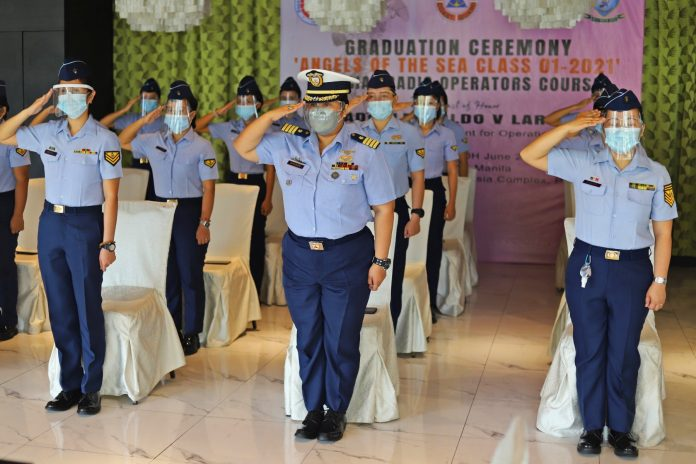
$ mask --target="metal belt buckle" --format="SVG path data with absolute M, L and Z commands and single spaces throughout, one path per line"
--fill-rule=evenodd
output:
M 177 205 L 178 204 L 178 200 L 176 199 L 168 199 L 167 198 L 166 203 L 171 204 Z
M 238 173 L 237 175 L 239 180 L 244 180 L 248 179 L 248 174 L 246 173 Z
M 141 157 L 140 159 L 139 157 L 139 164 L 143 165 L 144 164 L 149 164 L 149 159 L 145 157 Z
M 620 251 L 614 250 L 606 250 L 605 253 L 605 259 L 608 260 L 614 260 L 616 261 L 620 260 Z
M 322 242 L 316 241 L 310 241 L 309 244 L 310 249 L 314 251 L 324 251 L 324 247 Z
M 53 205 L 53 212 L 59 214 L 64 214 L 65 212 L 65 206 L 61 205 Z

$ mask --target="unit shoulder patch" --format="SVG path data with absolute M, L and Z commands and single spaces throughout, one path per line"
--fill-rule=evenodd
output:
M 365 145 L 373 149 L 379 148 L 380 143 L 378 140 L 368 137 L 358 133 L 352 133 L 350 138 Z
M 425 156 L 425 148 L 419 148 L 415 150 L 416 155 L 422 158 L 426 157 Z
M 675 200 L 672 184 L 668 184 L 664 185 L 664 201 L 671 207 L 673 207 Z
M 303 137 L 307 137 L 310 135 L 310 131 L 301 127 L 287 123 L 281 127 L 281 131 L 289 134 Z
M 210 168 L 213 168 L 216 164 L 216 159 L 212 158 L 214 159 L 206 159 L 203 161 L 204 165 Z
M 105 151 L 104 154 L 104 158 L 110 165 L 115 166 L 121 159 L 121 152 L 119 151 Z
M 20 148 L 16 148 L 15 152 L 19 155 L 21 156 L 25 156 L 28 150 Z

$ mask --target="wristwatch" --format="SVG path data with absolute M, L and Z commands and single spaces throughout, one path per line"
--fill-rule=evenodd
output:
M 99 244 L 100 249 L 102 249 L 106 250 L 110 252 L 115 252 L 116 248 L 116 243 L 115 241 L 111 241 L 109 242 L 103 242 Z
M 209 220 L 201 219 L 199 222 L 199 224 L 207 229 L 211 228 L 210 227 L 211 221 Z
M 425 214 L 425 213 L 424 209 L 420 208 L 412 208 L 411 211 L 412 214 L 415 214 L 421 218 L 423 218 Z
M 658 284 L 665 285 L 666 285 L 667 281 L 667 278 L 657 276 L 654 278 L 654 282 Z
M 380 259 L 376 257 L 374 257 L 373 256 L 372 263 L 377 265 L 385 269 L 386 270 L 388 270 L 391 264 L 391 259 L 387 258 L 388 259 Z

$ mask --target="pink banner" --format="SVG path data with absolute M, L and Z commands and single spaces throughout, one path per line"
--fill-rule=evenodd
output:
M 639 96 L 642 71 L 644 0 L 600 1 L 573 29 L 523 30 L 494 8 L 494 1 L 389 0 L 386 15 L 371 34 L 346 34 L 321 32 L 304 11 L 302 0 L 282 1 L 281 36 L 281 79 L 307 68 L 325 68 L 360 78 L 363 89 L 373 69 L 386 69 L 395 76 L 400 100 L 410 100 L 419 80 L 427 76 L 440 81 L 448 92 L 451 117 L 465 128 L 470 146 L 470 165 L 478 169 L 475 220 L 479 260 L 543 263 L 554 262 L 562 232 L 564 203 L 562 183 L 525 165 L 519 158 L 519 150 L 548 128 L 543 122 L 544 115 L 588 97 L 593 78 L 602 71 L 618 86 L 631 89 Z M 353 117 L 365 120 L 365 108 L 358 108 Z

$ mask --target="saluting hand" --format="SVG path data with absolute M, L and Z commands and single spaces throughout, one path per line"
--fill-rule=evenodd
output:
M 666 300 L 666 286 L 662 284 L 658 284 L 654 282 L 649 288 L 646 295 L 645 303 L 645 307 L 653 311 L 660 311 L 663 307 Z
M 210 230 L 202 225 L 199 225 L 197 230 L 196 233 L 196 240 L 199 246 L 200 245 L 205 245 L 209 243 L 210 241 Z
M 368 285 L 371 291 L 377 291 L 379 287 L 386 277 L 386 270 L 382 267 L 378 265 L 374 264 L 370 267 L 368 274 Z
M 123 113 L 130 111 L 133 106 L 140 100 L 140 97 L 139 96 L 129 100 L 126 105 L 122 108 L 122 112 L 125 112 Z
M 116 253 L 103 249 L 101 249 L 100 251 L 99 258 L 100 268 L 104 273 L 109 266 L 115 262 L 116 258 Z
M 565 124 L 570 130 L 573 135 L 578 133 L 582 130 L 589 127 L 593 127 L 599 124 L 603 124 L 607 118 L 602 117 L 599 110 L 590 110 L 592 111 L 583 112 L 578 115 L 575 119 Z
M 35 115 L 42 111 L 43 107 L 49 102 L 51 98 L 53 93 L 53 89 L 50 89 L 47 93 L 40 97 L 35 100 L 28 108 L 30 115 Z
M 295 112 L 299 109 L 304 106 L 304 102 L 300 102 L 300 103 L 292 105 L 284 105 L 277 108 L 271 110 L 264 114 L 269 116 L 274 122 L 279 120 L 286 116 Z
M 165 105 L 164 107 L 163 105 L 158 107 L 143 117 L 144 122 L 145 124 L 149 124 L 153 122 L 160 117 L 163 111 L 164 111 Z
M 399 112 L 411 109 L 413 105 L 413 101 L 398 102 L 398 101 L 393 105 L 393 109 L 395 112 Z
M 365 101 L 367 100 L 368 96 L 369 95 L 365 94 L 354 98 L 350 100 L 349 101 L 345 109 L 345 114 L 351 113 L 353 109 L 361 104 Z

